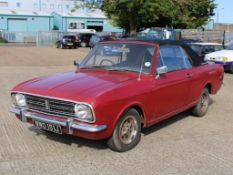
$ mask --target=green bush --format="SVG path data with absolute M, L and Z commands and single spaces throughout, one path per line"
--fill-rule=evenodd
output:
M 7 43 L 7 39 L 6 41 L 5 39 L 0 37 L 0 43 Z

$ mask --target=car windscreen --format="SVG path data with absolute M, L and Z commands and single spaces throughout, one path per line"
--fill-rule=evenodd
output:
M 75 36 L 63 36 L 63 39 L 75 39 Z
M 216 51 L 223 50 L 224 49 L 222 45 L 215 45 L 214 51 L 215 50 Z
M 193 48 L 191 49 L 197 53 L 200 53 L 202 48 L 202 46 L 201 45 L 191 44 L 190 43 L 190 47 Z
M 80 68 L 94 68 L 105 69 L 111 71 L 125 71 L 140 72 L 148 74 L 150 73 L 154 58 L 155 50 L 155 46 L 153 45 L 148 44 L 132 43 L 101 43 L 96 46 L 86 57 L 80 65 Z

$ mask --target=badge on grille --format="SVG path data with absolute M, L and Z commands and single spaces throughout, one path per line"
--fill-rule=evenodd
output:
M 46 110 L 50 110 L 49 103 L 46 99 L 45 101 L 45 106 Z

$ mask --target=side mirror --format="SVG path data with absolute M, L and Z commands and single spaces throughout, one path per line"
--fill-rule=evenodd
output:
M 75 66 L 79 66 L 79 62 L 76 60 L 74 60 L 73 65 Z
M 168 72 L 168 70 L 167 66 L 163 66 L 158 68 L 157 69 L 157 77 L 156 78 L 160 77 L 159 76 Z
M 76 66 L 76 71 L 79 71 L 79 62 L 76 60 L 74 60 L 73 65 Z

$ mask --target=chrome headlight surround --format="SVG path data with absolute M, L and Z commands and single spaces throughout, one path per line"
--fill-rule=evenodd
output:
M 11 96 L 13 104 L 20 107 L 26 107 L 27 105 L 26 99 L 25 95 L 18 93 L 14 94 L 11 95 Z
M 89 105 L 85 104 L 81 104 L 77 103 L 77 105 L 76 103 L 74 107 L 75 117 L 76 119 L 87 122 L 94 122 L 95 120 L 95 118 L 92 107 Z

